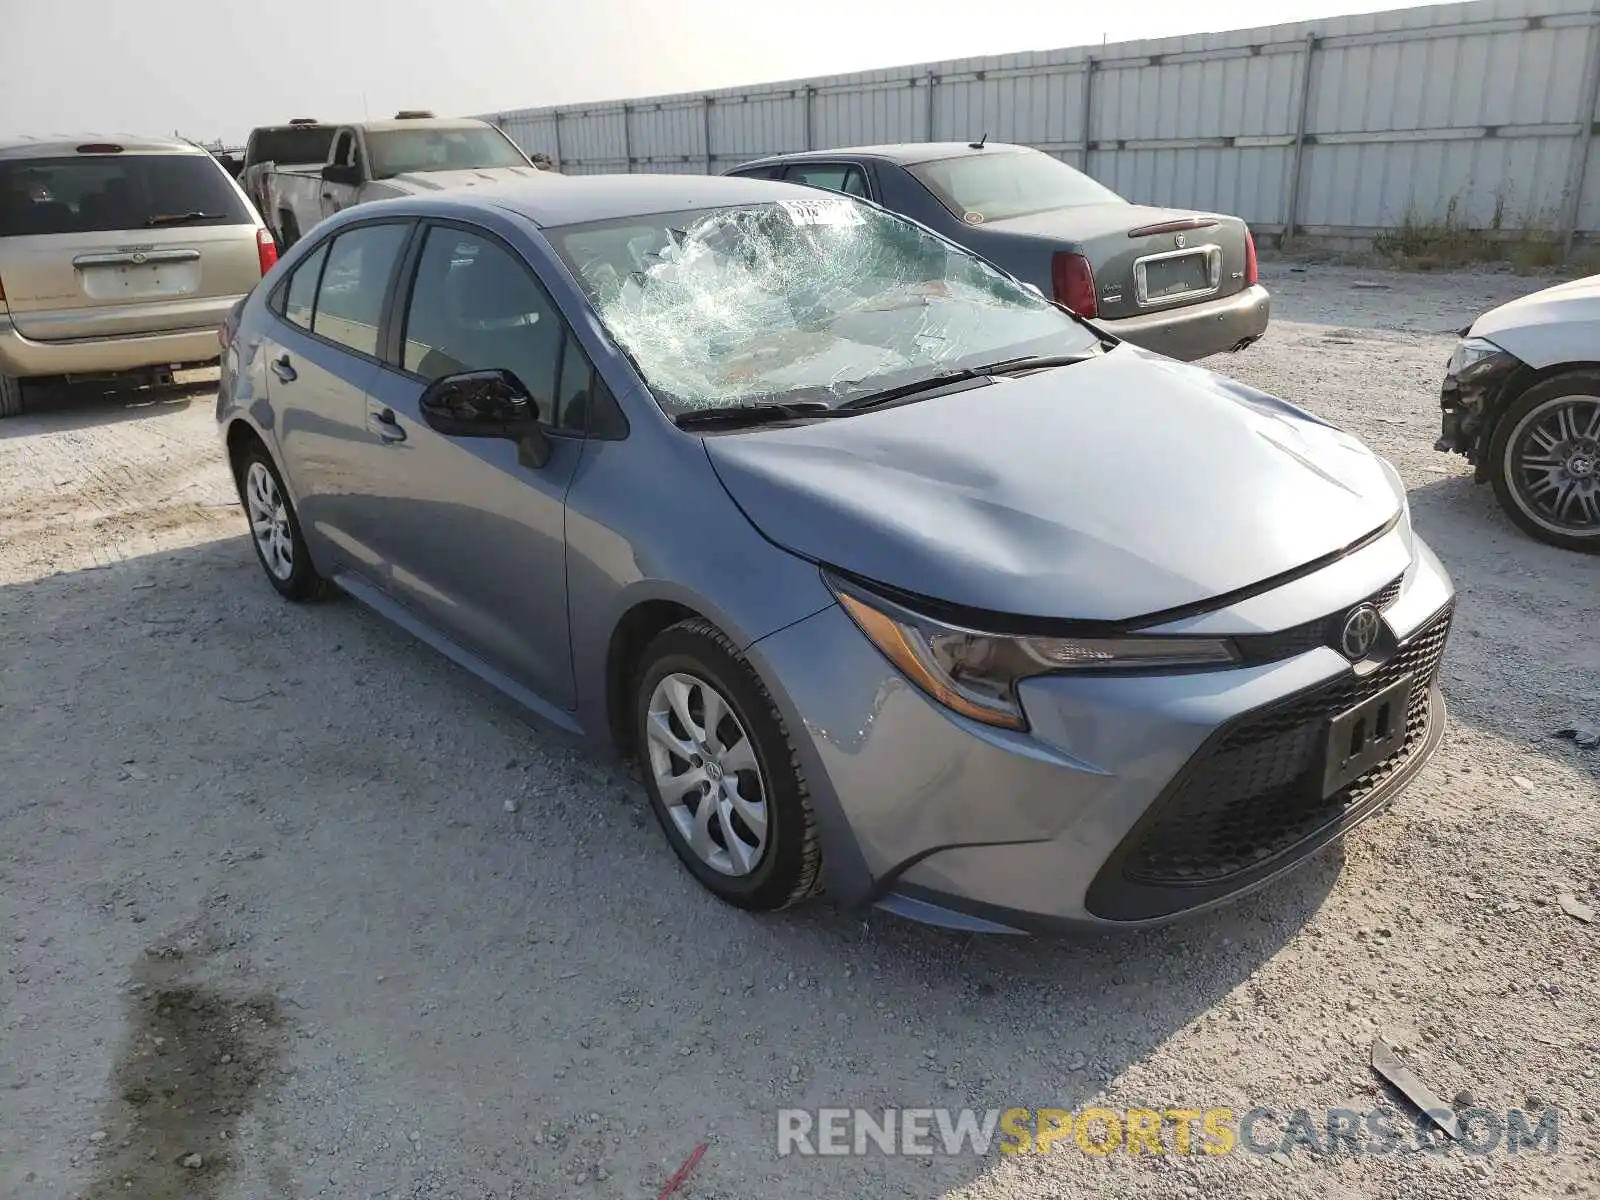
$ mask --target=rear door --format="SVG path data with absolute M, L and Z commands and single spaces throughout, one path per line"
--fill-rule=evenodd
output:
M 130 153 L 107 149 L 101 152 L 0 161 L 0 277 L 17 331 L 37 341 L 138 335 L 218 326 L 237 299 L 251 290 L 261 276 L 256 216 L 233 180 L 208 153 Z
M 361 523 L 352 475 L 354 452 L 365 435 L 365 394 L 378 372 L 378 332 L 384 302 L 413 223 L 392 220 L 351 225 L 319 241 L 275 290 L 268 303 L 278 318 L 262 344 L 268 371 L 267 381 L 280 457 L 304 530 L 330 557 L 384 582 L 388 564 L 354 532 Z

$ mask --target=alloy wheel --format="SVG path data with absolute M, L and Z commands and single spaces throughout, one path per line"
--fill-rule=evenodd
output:
M 252 460 L 249 465 L 244 487 L 248 518 L 254 539 L 264 565 L 271 575 L 280 581 L 288 581 L 294 570 L 293 534 L 289 522 L 288 510 L 274 478 L 264 463 Z
M 1556 396 L 1534 408 L 1523 417 L 1512 434 L 1507 453 L 1508 480 L 1516 502 L 1533 522 L 1557 534 L 1600 534 L 1600 396 Z

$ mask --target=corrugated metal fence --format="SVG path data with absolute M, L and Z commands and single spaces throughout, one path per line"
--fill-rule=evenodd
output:
M 875 142 L 990 139 L 1030 144 L 1070 162 L 1136 201 L 1238 213 L 1261 232 L 1360 239 L 1405 225 L 1451 224 L 1512 234 L 1533 229 L 1563 238 L 1600 236 L 1600 155 L 1591 152 L 1600 112 L 1600 0 L 1483 0 L 1222 33 L 958 60 L 737 89 L 487 114 L 527 151 L 548 153 L 567 174 L 636 171 L 716 172 L 765 154 Z

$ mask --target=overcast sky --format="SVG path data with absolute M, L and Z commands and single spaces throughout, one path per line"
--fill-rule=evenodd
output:
M 250 127 L 298 116 L 350 121 L 415 106 L 453 115 L 746 84 L 980 54 L 1054 48 L 1412 6 L 1404 0 L 854 0 L 283 0 L 251 5 L 216 0 L 0 0 L 4 61 L 0 71 L 0 133 L 129 132 L 239 141 Z

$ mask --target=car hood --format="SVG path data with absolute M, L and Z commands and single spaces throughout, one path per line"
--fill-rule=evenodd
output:
M 1472 326 L 1469 335 L 1489 339 L 1529 365 L 1537 368 L 1592 359 L 1594 346 L 1600 343 L 1600 276 L 1592 276 L 1551 287 L 1500 306 L 1483 315 Z
M 1383 463 L 1358 441 L 1281 401 L 1204 370 L 1124 346 L 1102 357 L 851 418 L 708 436 L 705 449 L 731 497 L 768 539 L 795 553 L 870 580 L 959 606 L 1034 617 L 1118 621 L 1196 604 L 1273 578 L 1348 547 L 1392 521 L 1402 503 Z
M 1066 207 L 1023 216 L 985 221 L 983 230 L 1058 242 L 1082 243 L 1111 234 L 1125 235 L 1130 228 L 1204 215 L 1220 221 L 1233 219 L 1210 214 L 1200 214 L 1193 211 L 1114 202 L 1101 204 Z
M 382 186 L 393 189 L 394 195 L 412 195 L 441 190 L 476 186 L 533 178 L 548 179 L 554 174 L 532 166 L 522 167 L 509 167 L 404 173 L 381 181 Z

